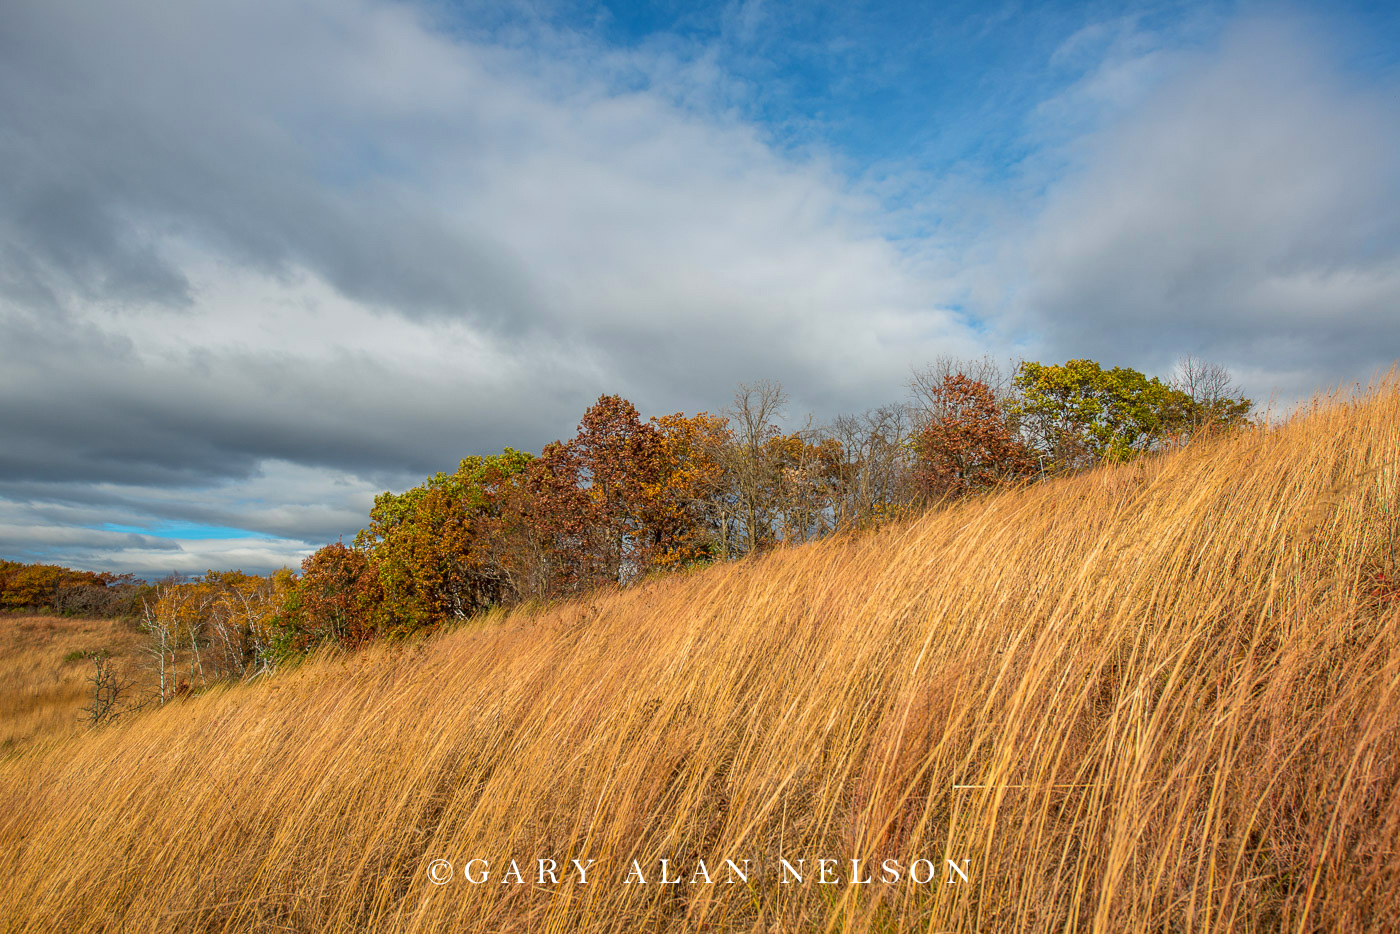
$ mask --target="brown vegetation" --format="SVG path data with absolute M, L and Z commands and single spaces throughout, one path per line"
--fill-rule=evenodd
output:
M 142 678 L 142 635 L 129 621 L 28 615 L 0 617 L 0 755 L 25 748 L 37 740 L 57 739 L 82 730 L 81 708 L 91 701 L 93 665 L 92 659 L 97 653 L 108 652 L 114 672 L 124 678 Z
M 522 607 L 416 643 L 375 644 L 359 654 L 327 654 L 268 679 L 203 693 L 0 765 L 0 920 L 7 930 L 126 931 L 926 930 L 931 931 L 1379 931 L 1400 929 L 1400 609 L 1393 584 L 1400 527 L 1400 393 L 1393 385 L 1361 402 L 1336 402 L 1279 426 L 1205 440 L 1180 452 L 966 500 L 918 519 L 652 581 L 545 609 Z M 780 884 L 777 858 L 851 860 L 967 859 L 968 883 Z M 588 885 L 500 883 L 512 857 L 532 881 L 535 858 L 596 860 Z M 690 872 L 703 858 L 716 883 L 660 885 L 653 871 L 662 857 Z M 724 882 L 724 858 L 761 866 L 748 884 Z M 460 874 L 471 857 L 491 860 L 491 882 L 472 886 Z M 427 867 L 441 857 L 458 870 L 450 884 L 432 885 Z M 649 868 L 647 885 L 621 884 L 632 859 Z

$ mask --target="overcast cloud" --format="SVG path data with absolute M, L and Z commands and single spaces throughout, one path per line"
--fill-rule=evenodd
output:
M 1348 70 L 1343 51 L 1296 20 L 1233 20 L 1211 42 L 1187 42 L 1130 18 L 1090 24 L 1044 54 L 1045 92 L 1030 112 L 1014 116 L 1025 156 L 1013 163 L 930 168 L 909 152 L 861 162 L 839 146 L 756 117 L 764 90 L 725 68 L 722 48 L 783 24 L 732 11 L 719 37 L 619 45 L 533 17 L 494 34 L 466 31 L 413 5 L 345 0 L 111 3 L 11 0 L 0 44 L 0 556 L 147 573 L 296 564 L 310 548 L 361 527 L 375 491 L 403 488 L 471 453 L 540 445 L 567 433 L 600 392 L 622 392 L 648 414 L 721 408 L 740 379 L 778 378 L 791 390 L 794 410 L 824 416 L 899 399 L 910 368 L 941 353 L 1097 358 L 1163 372 L 1186 351 L 1231 365 L 1256 395 L 1296 398 L 1321 385 L 1364 377 L 1400 356 L 1400 111 L 1393 74 Z

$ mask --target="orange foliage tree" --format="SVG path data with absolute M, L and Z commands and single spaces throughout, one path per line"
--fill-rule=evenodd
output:
M 384 596 L 378 572 L 365 551 L 348 547 L 340 540 L 318 550 L 303 561 L 299 581 L 284 605 L 278 619 L 280 630 L 279 647 L 302 652 L 324 641 L 333 641 L 354 647 L 368 641 L 382 628 Z
M 465 617 L 509 598 L 506 578 L 494 557 L 491 538 L 502 512 L 502 503 L 532 456 L 509 448 L 499 455 L 466 457 L 452 475 L 439 473 L 422 484 L 401 494 L 383 493 L 375 499 L 369 527 L 357 534 L 354 546 L 369 556 L 377 572 L 383 600 L 378 617 L 379 629 L 403 633 Z
M 655 536 L 647 521 L 651 513 L 648 493 L 655 490 L 663 470 L 662 440 L 654 422 L 643 422 L 633 404 L 617 395 L 603 395 L 585 412 L 575 437 L 566 446 L 578 469 L 577 482 L 587 488 L 592 512 L 587 546 L 595 550 L 590 562 L 602 579 L 623 584 L 640 575 L 650 565 Z
M 730 439 L 727 419 L 702 412 L 689 418 L 680 413 L 652 419 L 658 441 L 656 456 L 657 469 L 643 491 L 645 525 L 651 537 L 648 555 L 650 567 L 661 569 L 685 566 L 719 557 L 717 522 L 710 504 L 723 482 L 723 472 L 717 453 Z
M 0 610 L 44 610 L 86 616 L 111 616 L 136 615 L 143 586 L 135 582 L 133 575 L 74 570 L 66 567 L 0 560 Z
M 940 412 L 923 430 L 915 443 L 919 458 L 918 475 L 923 489 L 930 496 L 960 495 L 1028 475 L 1038 466 L 1030 449 L 1013 434 L 992 392 L 985 382 L 957 373 L 947 376 L 931 390 Z

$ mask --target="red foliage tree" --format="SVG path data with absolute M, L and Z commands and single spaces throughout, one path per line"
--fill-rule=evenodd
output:
M 1025 476 L 1036 469 L 1036 462 L 1030 449 L 1013 434 L 999 405 L 986 383 L 958 373 L 947 376 L 931 392 L 941 414 L 927 425 L 917 438 L 918 480 L 925 493 L 932 496 L 960 495 Z
M 364 643 L 375 635 L 381 622 L 379 618 L 384 596 L 376 569 L 364 552 L 336 542 L 321 548 L 303 561 L 301 575 L 281 620 L 288 649 L 305 650 L 323 641 L 331 640 L 352 646 Z
M 547 600 L 585 590 L 605 576 L 598 562 L 595 535 L 598 507 L 581 482 L 581 470 L 577 454 L 563 442 L 554 442 L 546 446 L 541 455 L 531 461 L 502 498 L 499 516 L 490 534 L 494 559 L 507 575 L 517 596 Z

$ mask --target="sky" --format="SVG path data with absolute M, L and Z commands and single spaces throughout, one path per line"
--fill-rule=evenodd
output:
M 0 557 L 146 575 L 296 566 L 312 549 L 362 528 L 376 492 L 404 489 L 468 456 L 566 438 L 600 393 L 622 393 L 646 415 L 722 410 L 741 381 L 781 381 L 793 416 L 825 418 L 905 399 L 911 371 L 941 355 L 1058 362 L 1083 356 L 1165 377 L 1183 353 L 1226 365 L 1254 399 L 1285 407 L 1329 387 L 1363 384 L 1400 358 L 1400 6 L 1379 4 L 1127 3 L 561 3 L 350 0 L 6 0 L 0 23 Z

